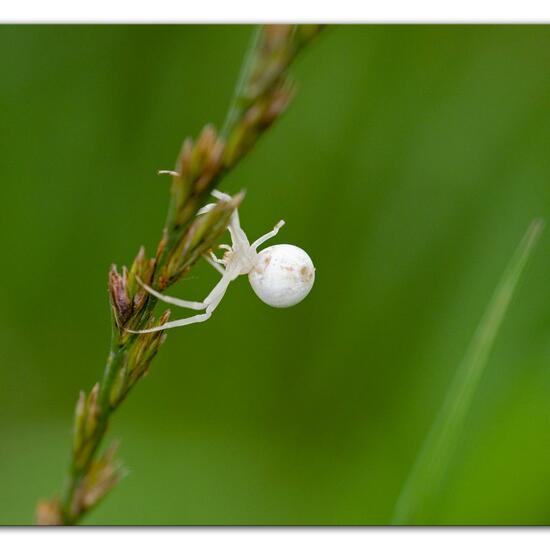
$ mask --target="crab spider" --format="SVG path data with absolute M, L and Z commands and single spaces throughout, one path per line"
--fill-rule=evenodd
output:
M 140 285 L 148 292 L 163 302 L 180 307 L 205 312 L 190 317 L 172 321 L 153 328 L 136 331 L 125 329 L 133 333 L 150 333 L 206 321 L 221 301 L 230 283 L 241 275 L 247 275 L 254 291 L 263 302 L 271 306 L 281 308 L 293 306 L 305 298 L 313 286 L 315 275 L 315 269 L 309 256 L 303 249 L 287 244 L 274 245 L 258 252 L 257 248 L 276 235 L 284 224 L 283 220 L 279 221 L 272 230 L 259 238 L 251 244 L 241 227 L 238 213 L 236 209 L 231 216 L 228 228 L 231 237 L 232 245 L 219 245 L 226 251 L 222 259 L 218 259 L 212 252 L 203 258 L 223 276 L 203 302 L 188 301 L 164 295 L 153 289 L 138 278 Z M 213 190 L 212 195 L 219 200 L 231 200 L 229 195 Z M 207 212 L 216 204 L 208 204 L 199 211 L 198 216 Z

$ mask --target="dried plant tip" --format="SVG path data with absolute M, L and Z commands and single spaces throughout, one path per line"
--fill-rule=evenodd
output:
M 81 495 L 81 505 L 84 510 L 92 509 L 102 498 L 116 486 L 122 477 L 122 474 L 118 472 L 113 468 L 105 468 L 105 469 L 91 486 Z
M 285 112 L 294 94 L 293 88 L 288 80 L 282 86 L 274 91 L 268 103 L 262 118 L 262 124 L 264 128 L 270 125 L 280 116 Z
M 150 283 L 156 261 L 154 258 L 148 259 L 146 256 L 144 247 L 142 245 L 130 269 L 127 279 L 127 296 L 132 300 L 131 314 L 133 318 L 140 312 L 146 301 L 147 295 L 143 289 L 138 283 L 138 279 L 140 279 L 148 284 Z
M 190 222 L 219 175 L 223 167 L 222 162 L 225 145 L 214 126 L 210 124 L 204 127 L 195 143 L 190 138 L 184 141 L 177 163 L 177 170 L 180 175 L 173 179 L 171 190 L 172 199 L 167 224 L 167 231 L 172 234 L 178 231 L 186 224 Z M 164 256 L 157 256 L 160 263 Z
M 134 342 L 133 348 L 127 358 L 123 368 L 124 374 L 119 373 L 120 378 L 116 379 L 110 396 L 111 404 L 114 406 L 122 400 L 128 392 L 139 379 L 147 373 L 150 364 L 165 339 L 163 332 L 154 332 L 140 335 Z M 166 310 L 157 321 L 154 316 L 150 316 L 144 328 L 151 328 L 166 323 L 170 315 L 170 310 Z
M 63 516 L 60 504 L 57 500 L 50 500 L 48 501 L 40 501 L 37 506 L 36 517 L 36 524 L 42 526 L 56 526 L 63 525 Z
M 159 320 L 159 324 L 163 324 L 166 323 L 169 319 L 171 313 L 169 309 L 167 310 L 165 310 L 163 314 L 160 316 Z
M 128 386 L 128 370 L 125 364 L 118 372 L 112 386 L 109 396 L 109 401 L 112 407 L 116 407 L 122 400 L 125 396 L 127 392 Z
M 193 152 L 194 146 L 193 140 L 190 138 L 186 138 L 183 143 L 181 149 L 179 157 L 177 162 L 177 166 L 176 171 L 182 177 L 184 171 L 184 167 L 189 166 L 191 160 L 191 156 Z
M 100 410 L 98 402 L 99 391 L 100 387 L 98 382 L 93 387 L 88 397 L 86 409 L 87 409 L 85 429 L 86 436 L 89 437 L 93 434 L 97 426 Z
M 142 245 L 139 249 L 135 259 L 134 260 L 131 270 L 135 272 L 136 271 L 141 270 L 142 267 L 145 263 L 146 258 L 145 255 L 145 247 Z
M 279 25 L 273 24 L 271 25 L 265 25 L 264 30 L 264 47 L 270 52 L 281 48 L 288 45 L 290 35 L 292 34 L 294 26 L 286 24 L 284 25 Z
M 189 170 L 191 179 L 194 183 L 193 193 L 204 193 L 219 168 L 224 146 L 223 142 L 219 139 L 214 126 L 209 124 L 202 131 L 197 141 L 195 148 L 191 157 L 191 162 Z
M 75 412 L 74 430 L 73 439 L 73 448 L 77 453 L 80 448 L 82 444 L 85 437 L 84 429 L 85 425 L 86 417 L 86 399 L 84 391 L 80 391 L 79 397 L 76 405 Z
M 75 491 L 73 500 L 71 504 L 71 515 L 74 517 L 80 516 L 93 507 L 119 482 L 123 475 L 122 465 L 119 461 L 115 460 L 115 453 L 118 447 L 118 443 L 114 442 L 105 452 L 100 458 L 91 463 L 87 473 L 78 485 Z
M 197 141 L 196 148 L 198 154 L 204 156 L 208 155 L 210 151 L 216 142 L 217 138 L 217 133 L 214 126 L 211 124 L 207 124 L 203 129 Z
M 158 261 L 162 256 L 166 248 L 166 246 L 168 242 L 168 232 L 166 228 L 164 228 L 162 237 L 157 247 L 156 253 L 155 256 L 155 261 Z
M 77 421 L 84 418 L 86 407 L 85 395 L 84 391 L 80 391 L 75 411 L 75 417 Z

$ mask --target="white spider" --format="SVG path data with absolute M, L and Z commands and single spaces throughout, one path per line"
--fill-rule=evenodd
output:
M 293 306 L 305 298 L 313 286 L 315 275 L 315 269 L 311 259 L 305 251 L 295 246 L 286 244 L 274 245 L 257 253 L 257 248 L 269 239 L 275 236 L 284 224 L 283 220 L 279 221 L 273 230 L 262 236 L 251 244 L 241 228 L 237 209 L 231 215 L 228 227 L 233 245 L 219 245 L 226 250 L 223 259 L 219 259 L 211 252 L 211 256 L 204 256 L 207 261 L 222 274 L 222 278 L 203 302 L 187 301 L 161 294 L 138 279 L 139 283 L 151 294 L 163 302 L 184 308 L 206 312 L 186 318 L 172 321 L 159 326 L 139 331 L 127 330 L 133 333 L 149 333 L 206 321 L 221 301 L 230 283 L 240 275 L 248 275 L 251 286 L 260 299 L 268 305 L 281 308 Z M 212 195 L 217 199 L 226 201 L 232 199 L 229 195 L 213 190 Z M 216 204 L 208 204 L 199 211 L 198 216 L 207 212 Z

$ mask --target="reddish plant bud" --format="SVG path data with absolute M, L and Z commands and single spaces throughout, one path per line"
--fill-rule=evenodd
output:
M 132 315 L 132 306 L 127 291 L 127 275 L 124 271 L 122 276 L 119 274 L 115 265 L 113 265 L 109 273 L 109 292 L 112 306 L 117 325 L 121 329 Z

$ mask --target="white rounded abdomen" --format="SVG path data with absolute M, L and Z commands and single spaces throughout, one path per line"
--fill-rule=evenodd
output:
M 293 306 L 303 300 L 310 291 L 314 283 L 315 275 L 315 269 L 312 261 L 308 254 L 300 248 L 289 244 L 281 244 L 269 247 L 261 251 L 258 255 L 258 260 L 255 266 L 249 274 L 249 281 L 254 291 L 263 302 L 271 306 L 281 308 Z

